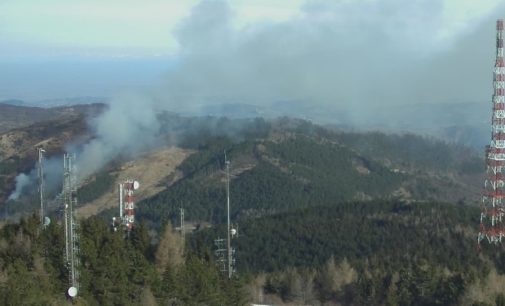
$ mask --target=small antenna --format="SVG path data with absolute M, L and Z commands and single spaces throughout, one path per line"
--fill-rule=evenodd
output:
M 180 232 L 182 241 L 185 241 L 185 227 L 184 208 L 181 207 L 180 210 Z

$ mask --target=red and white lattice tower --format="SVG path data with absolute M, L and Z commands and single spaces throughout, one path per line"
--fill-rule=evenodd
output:
M 501 19 L 497 21 L 496 54 L 496 60 L 494 70 L 494 83 L 493 81 L 494 93 L 492 99 L 493 110 L 492 119 L 492 131 L 491 144 L 486 147 L 486 164 L 487 170 L 483 198 L 478 242 L 486 239 L 491 243 L 500 243 L 505 235 L 505 233 L 502 221 L 505 214 L 505 183 L 504 179 L 505 165 L 505 71 L 503 41 L 503 35 L 504 23 Z
M 123 225 L 125 225 L 127 230 L 129 231 L 133 228 L 135 221 L 135 204 L 134 191 L 139 188 L 139 182 L 132 180 L 126 180 L 125 182 L 120 184 L 120 218 Z

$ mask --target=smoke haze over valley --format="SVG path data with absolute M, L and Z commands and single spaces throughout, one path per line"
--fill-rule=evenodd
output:
M 479 137 L 484 134 L 488 116 L 494 38 L 490 29 L 496 13 L 505 10 L 502 2 L 489 1 L 474 7 L 471 1 L 460 7 L 455 1 L 429 1 L 407 4 L 397 0 L 380 1 L 345 1 L 334 3 L 311 1 L 284 10 L 292 12 L 281 19 L 263 18 L 241 21 L 244 8 L 235 6 L 225 1 L 202 1 L 194 5 L 172 28 L 172 38 L 177 46 L 171 55 L 145 64 L 146 60 L 97 60 L 90 56 L 86 59 L 58 60 L 56 55 L 45 52 L 51 61 L 34 66 L 38 73 L 25 66 L 16 71 L 20 58 L 0 61 L 15 76 L 22 70 L 23 80 L 3 74 L 4 79 L 17 84 L 5 90 L 4 95 L 22 85 L 23 91 L 36 94 L 38 85 L 31 90 L 24 90 L 41 81 L 65 84 L 59 96 L 73 93 L 112 94 L 103 113 L 89 122 L 94 137 L 84 144 L 68 144 L 68 150 L 77 153 L 81 181 L 120 155 L 131 156 L 157 144 L 160 125 L 157 114 L 166 111 L 189 115 L 223 115 L 239 117 L 274 117 L 286 115 L 353 129 L 375 129 L 399 132 L 410 131 L 478 147 L 486 142 Z M 32 61 L 44 62 L 44 51 L 39 57 L 22 52 L 20 57 L 33 57 Z M 48 82 L 43 88 L 58 96 L 57 87 Z M 457 136 L 469 128 L 476 136 L 471 138 Z M 450 116 L 461 104 L 460 116 Z M 41 98 L 48 98 L 48 92 L 41 92 Z M 26 177 L 19 176 L 18 181 L 27 182 Z M 65 80 L 71 74 L 77 78 Z M 97 87 L 96 80 L 104 83 Z

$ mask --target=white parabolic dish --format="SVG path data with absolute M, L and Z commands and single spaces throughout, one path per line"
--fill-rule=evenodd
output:
M 68 295 L 71 297 L 75 297 L 77 295 L 77 291 L 78 291 L 76 287 L 70 287 L 68 290 Z
M 138 189 L 140 185 L 138 181 L 134 181 L 133 186 L 134 190 L 137 190 Z

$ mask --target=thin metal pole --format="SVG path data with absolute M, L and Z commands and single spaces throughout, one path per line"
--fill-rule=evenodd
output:
M 40 204 L 40 220 L 41 228 L 45 227 L 44 226 L 45 209 L 44 204 L 44 181 L 43 160 L 43 154 L 45 150 L 41 148 L 38 148 L 38 160 L 39 164 L 38 171 L 39 182 Z
M 225 153 L 226 177 L 226 183 L 227 205 L 227 252 L 228 278 L 231 278 L 232 274 L 232 262 L 231 241 L 230 215 L 230 183 L 229 166 L 229 162 L 226 157 L 226 151 Z

